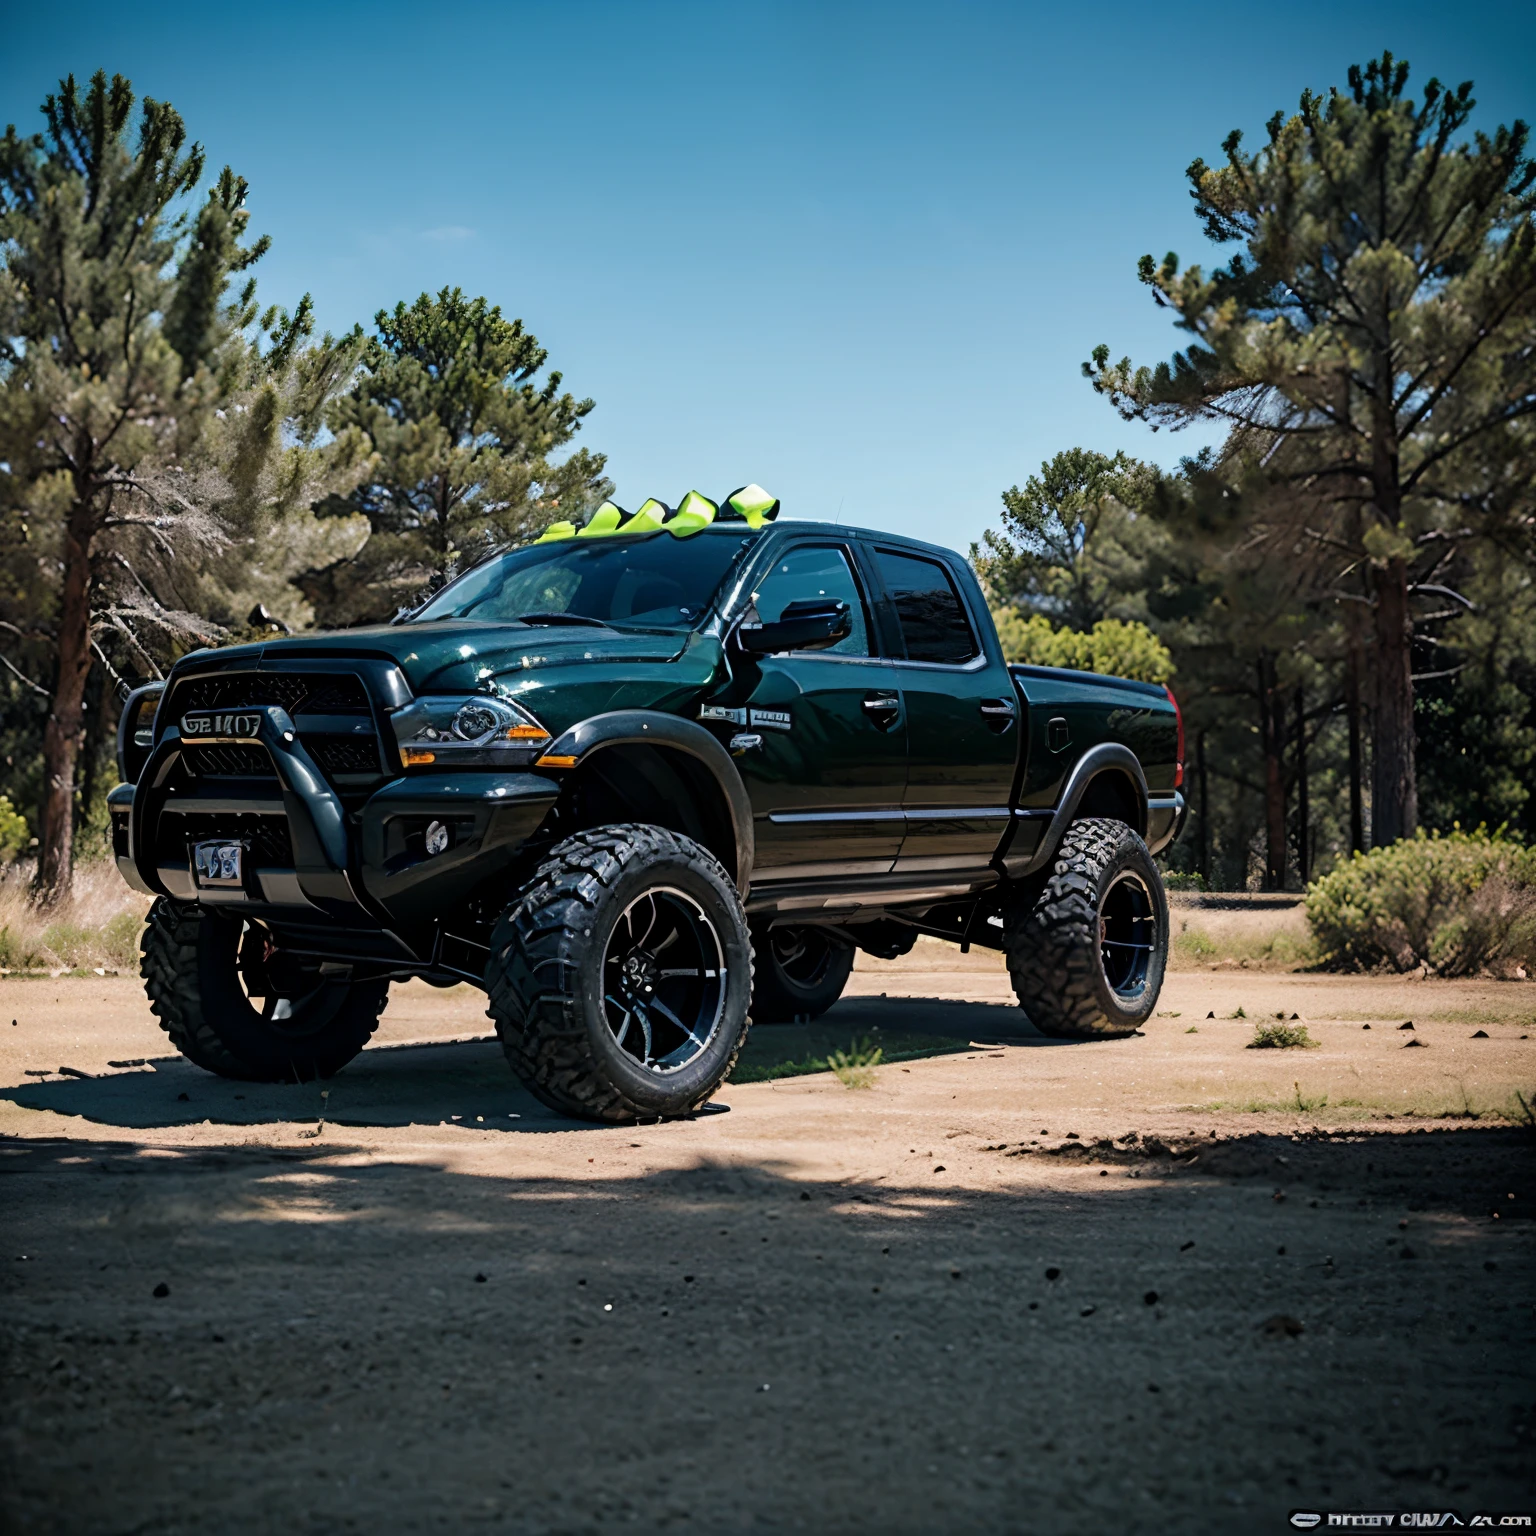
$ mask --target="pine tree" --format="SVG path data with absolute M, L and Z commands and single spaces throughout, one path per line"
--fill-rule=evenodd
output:
M 356 557 L 306 572 L 297 579 L 325 625 L 384 620 L 442 580 L 461 562 L 501 543 L 530 539 L 555 520 L 580 516 L 610 493 L 602 455 L 579 450 L 557 463 L 551 456 L 571 441 L 595 403 L 560 392 L 561 374 L 552 371 L 537 384 L 548 355 L 519 319 L 508 322 L 489 301 L 446 288 L 434 297 L 423 293 L 412 305 L 379 312 L 354 387 L 330 410 L 329 421 L 339 438 L 350 435 L 374 453 L 373 468 L 348 496 L 330 498 L 318 508 L 322 515 L 363 514 L 371 534 Z
M 324 401 L 350 366 L 349 343 L 309 346 L 310 308 L 258 315 L 251 278 L 231 287 L 267 250 L 266 239 L 247 241 L 246 183 L 226 168 L 196 202 L 207 159 L 171 106 L 146 97 L 137 116 L 130 82 L 98 72 L 83 94 L 71 76 L 44 103 L 45 132 L 23 137 L 11 125 L 0 143 L 0 510 L 4 536 L 0 606 L 10 688 L 44 704 L 38 883 L 44 899 L 57 900 L 70 886 L 81 744 L 104 710 L 85 711 L 92 670 L 154 672 L 180 649 L 221 639 L 216 593 L 239 591 L 246 549 L 277 519 L 300 510 L 324 489 L 319 471 L 332 452 L 316 446 Z
M 1196 160 L 1187 171 L 1201 225 L 1210 239 L 1243 246 L 1224 268 L 1209 273 L 1143 257 L 1140 277 L 1197 340 L 1169 363 L 1141 369 L 1099 347 L 1083 371 L 1125 416 L 1175 428 L 1203 418 L 1231 428 L 1228 448 L 1244 465 L 1246 503 L 1267 508 L 1273 559 L 1289 560 L 1302 542 L 1331 555 L 1337 599 L 1362 604 L 1373 719 L 1373 842 L 1383 844 L 1412 833 L 1418 822 L 1413 673 L 1415 636 L 1426 602 L 1439 609 L 1469 601 L 1449 584 L 1472 542 L 1502 540 L 1529 553 L 1533 542 L 1529 488 L 1536 475 L 1536 275 L 1536 169 L 1525 159 L 1528 131 L 1522 122 L 1465 137 L 1474 105 L 1469 82 L 1449 91 L 1431 79 L 1418 103 L 1405 96 L 1409 67 L 1385 53 L 1324 98 L 1304 91 L 1296 115 L 1271 118 L 1265 147 L 1245 155 L 1237 131 L 1226 138 L 1222 166 Z

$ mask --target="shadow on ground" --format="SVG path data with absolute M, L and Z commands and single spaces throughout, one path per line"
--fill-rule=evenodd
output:
M 372 1045 L 332 1080 L 303 1084 L 257 1084 L 221 1079 L 172 1054 L 103 1076 L 69 1075 L 0 1090 L 0 1098 L 26 1108 L 48 1110 L 107 1125 L 145 1129 L 211 1122 L 230 1125 L 317 1122 L 322 1113 L 330 1124 L 378 1127 L 452 1123 L 505 1132 L 578 1126 L 543 1106 L 514 1079 L 497 1040 L 489 1038 L 406 1046 Z M 812 1025 L 762 1026 L 751 1031 L 735 1080 L 752 1081 L 825 1069 L 828 1055 L 864 1038 L 875 1042 L 889 1062 L 962 1051 L 972 1043 L 1048 1044 L 1017 1007 L 934 999 L 846 998 Z
M 793 1529 L 835 1533 L 1280 1531 L 1291 1508 L 1529 1508 L 1531 1473 L 1532 1243 L 1529 1138 L 1484 1130 L 1323 1139 L 1241 1136 L 1191 1162 L 1196 1143 L 1166 1148 L 1103 1179 L 1057 1165 L 1042 1182 L 987 1192 L 942 1187 L 936 1179 L 807 1184 L 766 1163 L 648 1171 L 642 1144 L 627 1178 L 521 1178 L 335 1155 L 336 1149 L 135 1150 L 83 1141 L 0 1144 L 9 1245 L 0 1274 L 6 1392 L 0 1402 L 0 1526 L 24 1532 L 438 1531 L 485 1523 L 526 1532 Z

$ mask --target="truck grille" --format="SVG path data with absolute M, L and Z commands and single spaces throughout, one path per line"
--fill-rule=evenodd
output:
M 369 698 L 360 678 L 353 674 L 232 672 L 194 678 L 177 687 L 174 703 L 178 715 L 188 709 L 221 708 L 274 705 L 284 708 L 291 716 L 299 713 L 370 716 Z
M 379 774 L 381 768 L 376 740 L 372 738 L 314 736 L 303 738 L 304 745 L 322 771 L 328 774 Z
M 367 778 L 382 780 L 384 770 L 367 690 L 360 676 L 347 673 L 237 671 L 192 677 L 175 684 L 170 707 L 172 720 L 190 709 L 235 709 L 278 705 L 294 717 L 304 746 L 333 786 L 352 796 L 368 790 Z M 238 778 L 275 780 L 275 769 L 265 748 L 256 745 L 183 743 L 183 763 L 196 778 Z M 369 727 L 344 735 L 334 733 L 341 722 L 335 717 L 352 718 Z
M 276 779 L 275 771 L 266 748 L 256 745 L 224 744 L 189 744 L 183 747 L 183 757 L 190 770 L 199 777 L 242 777 Z

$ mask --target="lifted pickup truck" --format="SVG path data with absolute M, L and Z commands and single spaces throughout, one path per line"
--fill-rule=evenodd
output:
M 118 737 L 122 783 L 110 797 L 115 858 L 130 884 L 156 897 L 142 947 L 147 995 L 173 1043 L 196 1064 L 229 1077 L 293 1081 L 334 1074 L 369 1041 L 394 979 L 481 985 L 513 1069 L 545 1103 L 570 1114 L 613 1122 L 687 1114 L 704 1104 L 730 1071 L 751 1023 L 817 1016 L 840 996 L 857 950 L 895 958 L 923 934 L 1004 949 L 1018 997 L 1038 1029 L 1069 1036 L 1129 1034 L 1152 1012 L 1169 943 L 1167 904 L 1152 854 L 1174 840 L 1182 821 L 1182 721 L 1168 689 L 1092 674 L 1006 664 L 975 576 L 954 552 L 906 538 L 811 522 L 775 522 L 778 503 L 751 486 L 716 505 L 693 492 L 675 512 L 653 501 L 631 516 L 608 504 L 581 530 L 558 524 L 539 541 L 483 561 L 393 624 L 192 653 L 126 704 Z

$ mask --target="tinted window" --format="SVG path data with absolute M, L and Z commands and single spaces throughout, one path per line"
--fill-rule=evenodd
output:
M 528 546 L 486 562 L 452 584 L 410 618 L 418 622 L 457 617 L 510 622 L 526 615 L 565 614 L 636 627 L 692 627 L 703 615 L 735 558 L 755 536 L 709 530 L 681 539 L 665 531 L 631 537 L 576 538 Z
M 835 546 L 799 546 L 782 553 L 770 568 L 758 579 L 752 600 L 760 619 L 765 623 L 779 620 L 786 606 L 795 601 L 823 597 L 839 599 L 849 604 L 853 628 L 847 637 L 819 654 L 870 655 L 865 605 L 843 550 Z
M 937 562 L 880 549 L 877 553 L 881 573 L 898 617 L 909 660 L 962 665 L 980 653 L 962 603 L 949 573 Z

